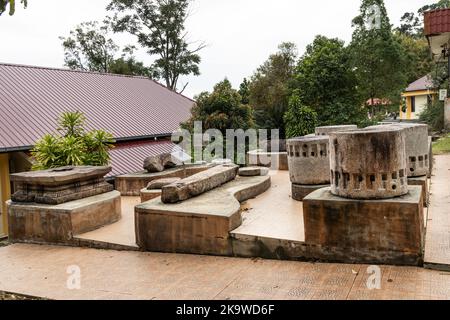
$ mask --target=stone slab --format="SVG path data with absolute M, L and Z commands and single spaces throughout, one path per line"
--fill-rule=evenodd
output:
M 8 207 L 9 221 L 9 241 L 16 242 L 55 243 L 60 243 L 71 244 L 75 235 L 84 233 L 118 221 L 121 216 L 121 202 L 120 193 L 116 191 L 111 192 L 58 205 L 50 205 L 30 203 L 17 203 L 10 201 L 7 203 Z
M 140 196 L 141 189 L 146 188 L 149 183 L 155 180 L 163 179 L 168 178 L 184 178 L 198 173 L 207 170 L 213 166 L 211 165 L 186 165 L 185 167 L 181 166 L 171 169 L 166 170 L 162 172 L 154 173 L 149 173 L 146 171 L 142 171 L 130 174 L 120 176 L 116 177 L 115 182 L 115 188 L 120 192 L 122 196 Z
M 328 260 L 345 260 L 349 262 L 369 262 L 385 264 L 416 265 L 423 263 L 424 236 L 424 213 L 421 187 L 410 186 L 408 194 L 397 198 L 381 200 L 355 200 L 342 198 L 332 195 L 330 187 L 318 190 L 306 197 L 303 202 L 304 211 L 305 239 L 306 244 L 315 252 L 316 257 Z
M 162 191 L 161 189 L 149 190 L 147 188 L 143 188 L 140 193 L 141 203 L 151 200 L 156 198 L 161 197 Z
M 255 151 L 251 151 L 247 153 L 247 161 L 250 166 L 260 166 L 269 168 L 272 170 L 289 171 L 288 162 L 288 156 L 287 152 L 267 152 Z
M 424 177 L 412 177 L 408 178 L 408 185 L 413 186 L 420 186 L 422 189 L 422 194 L 424 201 L 424 207 L 428 207 L 429 201 L 429 180 L 427 176 L 422 176 Z
M 242 167 L 244 168 L 240 168 L 238 174 L 241 176 L 248 176 L 246 177 L 253 176 L 267 176 L 269 173 L 269 169 L 265 167 Z
M 240 202 L 256 197 L 270 188 L 270 176 L 264 177 L 238 177 L 234 180 L 220 187 L 194 198 L 189 199 L 181 203 L 171 204 L 165 204 L 158 198 L 145 202 L 135 207 L 136 233 L 136 242 L 142 250 L 175 253 L 209 254 L 225 256 L 233 254 L 229 232 L 240 226 L 242 222 Z
M 292 198 L 297 201 L 303 201 L 304 198 L 316 190 L 324 188 L 329 187 L 329 183 L 328 185 L 306 185 L 292 184 Z
M 234 179 L 237 175 L 239 167 L 233 164 L 234 165 L 219 165 L 181 180 L 175 183 L 162 187 L 162 191 L 161 198 L 163 203 L 175 203 L 189 199 L 202 194 L 226 183 Z
M 159 190 L 163 187 L 170 184 L 177 182 L 181 180 L 181 178 L 176 177 L 174 178 L 168 178 L 155 180 L 149 183 L 147 187 L 148 190 Z

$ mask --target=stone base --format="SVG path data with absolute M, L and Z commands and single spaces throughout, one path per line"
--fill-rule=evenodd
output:
M 158 198 L 148 201 L 135 207 L 136 242 L 142 250 L 171 253 L 183 253 L 228 256 L 232 255 L 230 232 L 240 226 L 242 222 L 240 202 L 256 197 L 270 188 L 270 176 L 261 177 L 238 177 L 233 181 L 201 195 L 176 204 L 165 204 Z
M 9 217 L 9 238 L 11 242 L 28 242 L 50 244 L 56 244 L 60 243 L 71 244 L 75 235 L 92 231 L 101 227 L 118 221 L 121 217 L 121 200 L 120 193 L 116 191 L 111 192 L 58 205 L 50 205 L 31 203 L 20 203 L 9 201 L 7 202 Z
M 408 194 L 397 198 L 381 200 L 355 200 L 342 198 L 332 195 L 330 188 L 319 189 L 303 200 L 305 233 L 305 242 L 317 259 L 343 261 L 358 263 L 398 264 L 403 265 L 419 265 L 423 262 L 424 234 L 424 224 L 422 191 L 420 187 L 410 185 Z
M 149 190 L 146 188 L 145 188 L 140 191 L 141 203 L 146 202 L 150 200 L 152 200 L 161 196 L 162 192 L 162 190 L 160 189 L 153 190 Z
M 306 185 L 292 184 L 292 198 L 297 201 L 303 201 L 304 198 L 316 190 L 324 188 L 329 187 L 329 184 L 325 185 Z
M 258 166 L 270 168 L 272 170 L 289 171 L 288 162 L 288 157 L 287 152 L 265 152 L 251 151 L 247 153 L 247 161 L 249 166 Z
M 408 178 L 408 185 L 413 186 L 420 186 L 422 189 L 422 194 L 424 201 L 424 207 L 428 207 L 429 201 L 429 183 L 427 175 L 422 177 L 414 177 Z
M 124 175 L 116 177 L 115 182 L 115 188 L 120 192 L 122 196 L 140 196 L 141 189 L 146 188 L 150 182 L 161 179 L 170 178 L 185 178 L 211 168 L 211 165 L 187 165 L 185 169 L 183 167 L 179 167 L 171 169 L 166 170 L 162 172 L 154 173 L 149 173 L 145 171 Z

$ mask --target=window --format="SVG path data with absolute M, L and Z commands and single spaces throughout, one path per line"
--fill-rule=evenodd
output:
M 411 112 L 414 113 L 416 112 L 416 100 L 414 96 L 412 97 L 411 98 Z

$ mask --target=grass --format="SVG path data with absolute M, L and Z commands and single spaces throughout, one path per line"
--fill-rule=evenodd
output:
M 446 154 L 450 153 L 450 135 L 447 136 L 442 138 L 433 144 L 433 153 L 436 155 Z

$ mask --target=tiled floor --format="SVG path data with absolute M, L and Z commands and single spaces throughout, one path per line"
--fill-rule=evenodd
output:
M 432 179 L 430 205 L 429 209 L 425 249 L 425 262 L 426 266 L 444 270 L 450 270 L 450 155 L 440 155 L 435 157 L 435 165 Z
M 271 187 L 268 191 L 256 198 L 249 200 L 243 204 L 243 224 L 238 229 L 233 230 L 233 234 L 257 236 L 277 239 L 297 241 L 304 241 L 303 210 L 302 203 L 292 199 L 291 194 L 291 185 L 288 171 L 271 171 Z
M 0 249 L 0 290 L 55 299 L 233 299 L 293 299 L 297 300 L 312 299 L 450 299 L 450 273 L 428 270 L 420 268 L 381 266 L 381 289 L 369 290 L 366 284 L 370 275 L 367 271 L 368 265 L 320 264 L 280 261 L 242 259 L 204 256 L 97 250 L 93 249 L 15 244 Z M 70 275 L 66 272 L 69 266 L 79 266 L 81 273 L 81 288 L 77 290 L 69 290 L 66 285 Z

